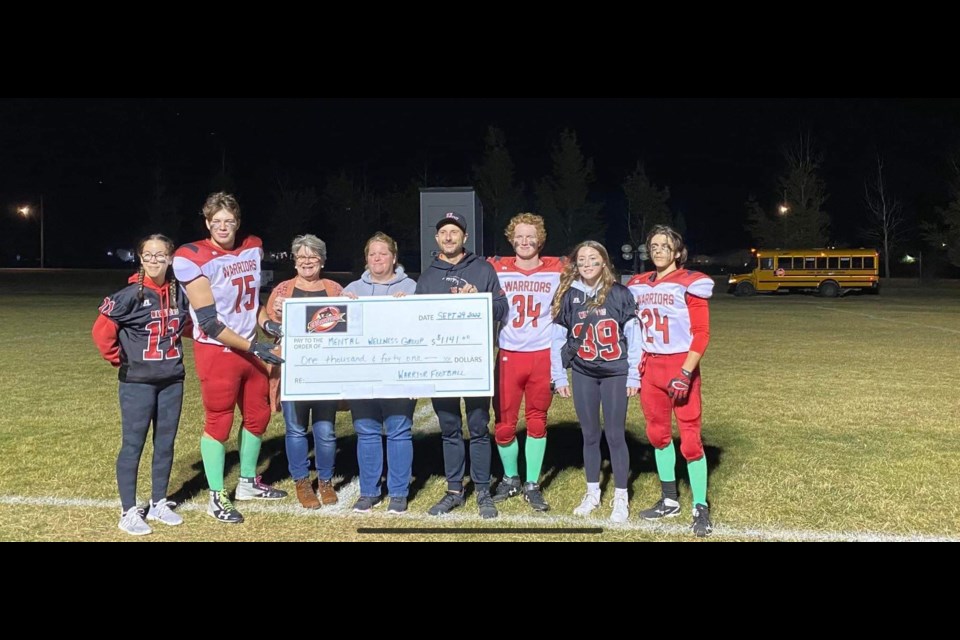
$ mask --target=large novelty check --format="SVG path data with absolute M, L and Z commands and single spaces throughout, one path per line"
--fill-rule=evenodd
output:
M 281 400 L 304 400 L 493 396 L 493 322 L 491 293 L 468 294 L 416 295 L 403 297 L 375 296 L 357 298 L 287 298 L 283 305 L 283 319 Z

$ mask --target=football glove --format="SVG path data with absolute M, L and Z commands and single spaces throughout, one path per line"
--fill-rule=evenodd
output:
M 255 341 L 252 341 L 249 351 L 264 362 L 269 364 L 278 365 L 282 364 L 284 360 L 270 351 L 272 348 L 270 345 Z
M 687 399 L 691 383 L 691 372 L 681 368 L 680 374 L 669 381 L 668 390 L 669 396 L 676 402 L 681 403 Z
M 268 334 L 273 337 L 278 339 L 282 338 L 283 334 L 282 327 L 280 323 L 270 320 L 266 320 L 263 325 L 263 330 Z

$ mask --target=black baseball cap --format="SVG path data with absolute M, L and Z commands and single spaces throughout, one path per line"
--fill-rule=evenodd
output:
M 447 212 L 440 218 L 436 224 L 436 229 L 438 230 L 448 224 L 453 224 L 457 226 L 465 233 L 467 233 L 467 224 L 465 218 L 459 214 L 451 211 L 452 212 Z

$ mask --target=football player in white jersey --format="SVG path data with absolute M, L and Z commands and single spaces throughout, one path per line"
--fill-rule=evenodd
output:
M 496 420 L 495 439 L 504 470 L 504 477 L 494 493 L 493 500 L 498 503 L 521 493 L 534 510 L 547 511 L 549 507 L 538 484 L 546 446 L 546 416 L 552 400 L 550 369 L 550 345 L 552 329 L 551 302 L 558 287 L 565 262 L 564 258 L 540 256 L 540 252 L 546 240 L 546 233 L 543 217 L 530 213 L 522 213 L 512 217 L 504 232 L 514 249 L 515 257 L 496 257 L 488 259 L 496 271 L 510 306 L 508 314 L 501 325 L 498 338 L 499 350 L 496 362 L 494 407 Z M 524 399 L 525 403 L 526 436 L 524 450 L 526 465 L 526 482 L 521 482 L 519 475 L 519 446 L 515 437 L 520 407 Z
M 640 400 L 646 423 L 646 433 L 654 449 L 662 496 L 654 506 L 641 512 L 640 516 L 651 521 L 680 514 L 675 473 L 676 456 L 671 429 L 671 412 L 676 416 L 680 437 L 681 453 L 687 462 L 693 502 L 693 532 L 700 538 L 713 532 L 707 502 L 707 463 L 701 439 L 701 381 L 699 363 L 709 341 L 709 315 L 708 300 L 712 295 L 714 284 L 712 278 L 702 273 L 685 269 L 687 250 L 680 234 L 667 225 L 657 225 L 648 234 L 646 246 L 656 270 L 637 275 L 628 282 L 628 287 L 636 299 L 639 317 L 643 328 L 642 386 Z
M 233 506 L 224 488 L 225 443 L 231 431 L 235 408 L 239 403 L 242 416 L 242 430 L 240 440 L 240 478 L 235 495 L 236 500 L 284 498 L 286 493 L 262 482 L 256 472 L 262 437 L 270 420 L 268 373 L 263 363 L 280 364 L 283 360 L 271 352 L 271 344 L 257 342 L 257 320 L 267 332 L 278 336 L 280 325 L 267 319 L 265 311 L 259 304 L 260 268 L 263 251 L 260 239 L 252 235 L 236 238 L 240 222 L 240 206 L 232 195 L 220 191 L 208 197 L 201 211 L 211 237 L 181 246 L 175 253 L 173 263 L 174 273 L 185 289 L 194 326 L 194 355 L 206 416 L 200 449 L 210 493 L 207 512 L 221 522 L 240 523 L 244 518 Z

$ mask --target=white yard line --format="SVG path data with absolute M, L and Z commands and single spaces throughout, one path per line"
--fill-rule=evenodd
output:
M 355 480 L 338 491 L 340 500 L 337 505 L 324 507 L 319 510 L 306 510 L 290 499 L 276 502 L 248 501 L 236 503 L 242 513 L 262 513 L 307 518 L 333 518 L 351 516 L 369 520 L 369 527 L 403 529 L 421 527 L 431 528 L 456 524 L 471 528 L 485 526 L 501 528 L 600 528 L 616 531 L 635 531 L 684 537 L 693 537 L 684 515 L 671 522 L 659 524 L 637 520 L 635 515 L 625 524 L 612 524 L 604 518 L 583 518 L 560 514 L 530 515 L 503 515 L 491 520 L 480 520 L 471 500 L 456 513 L 438 517 L 416 512 L 394 515 L 386 514 L 386 499 L 370 514 L 353 514 L 352 505 L 359 495 L 359 482 Z M 827 542 L 847 541 L 870 542 L 960 542 L 960 537 L 916 534 L 899 535 L 862 531 L 826 531 L 771 528 L 731 527 L 720 524 L 714 526 L 713 537 L 745 538 L 760 541 L 794 541 Z M 70 498 L 14 496 L 0 496 L 0 505 L 25 506 L 110 509 L 119 513 L 119 501 Z M 177 506 L 177 512 L 206 512 L 206 501 L 204 497 Z M 458 533 L 453 529 L 451 535 Z M 531 535 L 550 535 L 539 533 Z
M 892 319 L 873 314 L 858 312 L 826 306 L 815 306 L 819 309 L 854 315 L 873 320 L 928 329 L 932 329 L 960 335 L 960 330 L 933 325 Z

